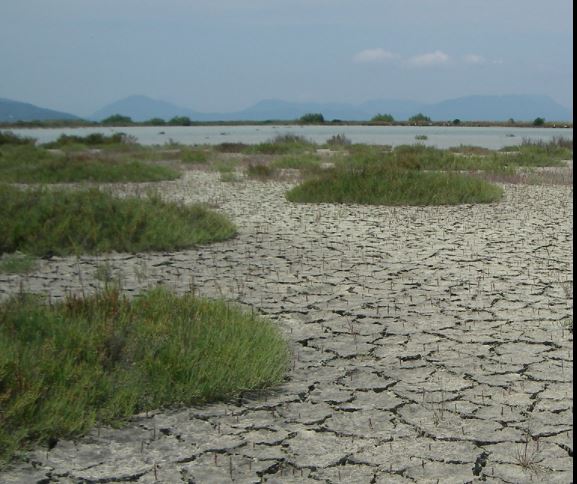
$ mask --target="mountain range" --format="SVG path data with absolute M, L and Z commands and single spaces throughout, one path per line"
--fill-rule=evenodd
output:
M 568 121 L 572 119 L 572 111 L 557 103 L 547 96 L 529 95 L 506 95 L 504 96 L 469 96 L 451 99 L 436 103 L 421 103 L 409 100 L 370 100 L 361 104 L 329 103 L 301 103 L 278 100 L 263 100 L 248 108 L 240 111 L 224 113 L 204 113 L 184 108 L 162 101 L 154 100 L 144 96 L 131 96 L 107 105 L 92 115 L 91 119 L 100 120 L 114 114 L 121 114 L 129 116 L 136 121 L 143 121 L 155 117 L 166 119 L 176 116 L 187 116 L 194 121 L 243 121 L 294 120 L 307 113 L 322 113 L 326 120 L 368 121 L 377 114 L 390 114 L 397 120 L 405 120 L 418 113 L 423 113 L 434 121 L 452 120 L 458 118 L 464 121 L 505 121 L 512 118 L 521 121 L 533 121 L 537 116 L 554 121 Z
M 381 99 L 371 100 L 358 104 L 334 103 L 292 102 L 272 99 L 261 101 L 243 110 L 233 112 L 205 113 L 141 95 L 134 95 L 119 100 L 103 107 L 85 119 L 100 121 L 112 115 L 119 114 L 130 117 L 133 121 L 140 122 L 155 118 L 170 119 L 176 116 L 187 116 L 193 121 L 238 121 L 295 120 L 307 113 L 322 113 L 325 120 L 368 121 L 377 114 L 390 114 L 399 122 L 421 112 L 435 121 L 449 121 L 457 118 L 463 121 L 505 121 L 512 119 L 519 121 L 532 121 L 538 117 L 551 121 L 572 121 L 573 111 L 557 103 L 548 96 L 536 95 L 468 96 L 451 99 L 435 103 L 424 103 L 408 100 Z M 46 109 L 29 104 L 0 98 L 0 122 L 44 120 L 57 119 L 80 119 L 74 115 Z
M 21 102 L 3 98 L 0 98 L 0 122 L 35 121 L 62 120 L 79 120 L 79 117 L 72 114 L 39 107 L 29 103 Z

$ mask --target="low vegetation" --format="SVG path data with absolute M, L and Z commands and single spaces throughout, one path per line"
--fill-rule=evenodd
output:
M 154 250 L 175 250 L 212 242 L 225 240 L 234 236 L 236 232 L 234 225 L 224 216 L 200 206 L 186 206 L 162 201 L 159 196 L 151 194 L 146 198 L 129 198 L 119 199 L 96 189 L 77 191 L 39 189 L 33 190 L 21 190 L 5 185 L 0 185 L 0 253 L 20 251 L 35 256 L 66 255 L 83 253 L 126 252 L 136 252 Z
M 84 147 L 101 147 L 107 145 L 116 145 L 126 143 L 131 139 L 123 133 L 115 133 L 111 135 L 107 135 L 100 133 L 91 133 L 85 136 L 73 135 L 62 135 L 56 140 L 52 142 L 46 143 L 42 146 L 46 148 L 63 148 L 72 145 L 80 145 Z
M 326 145 L 330 147 L 342 147 L 351 145 L 352 143 L 350 139 L 345 136 L 347 135 L 341 134 L 337 134 L 332 136 L 326 141 Z
M 421 113 L 417 113 L 417 114 L 412 116 L 408 119 L 408 123 L 410 124 L 414 124 L 418 125 L 423 124 L 429 124 L 432 122 L 430 117 L 427 116 Z
M 15 253 L 5 254 L 0 258 L 0 273 L 9 274 L 19 274 L 28 273 L 34 271 L 38 264 L 37 258 L 18 252 Z
M 261 180 L 265 180 L 273 178 L 277 175 L 277 171 L 275 167 L 270 165 L 262 164 L 249 164 L 246 172 L 248 177 L 257 179 Z
M 93 182 L 141 182 L 167 180 L 179 178 L 180 173 L 169 167 L 140 161 L 130 156 L 111 155 L 107 153 L 75 152 L 68 152 L 54 153 L 42 148 L 29 145 L 5 145 L 0 148 L 0 182 L 33 183 L 64 183 L 88 181 Z
M 347 203 L 377 205 L 447 205 L 477 203 L 486 203 L 498 201 L 502 195 L 502 189 L 479 178 L 453 173 L 412 170 L 374 164 L 356 165 L 348 165 L 337 167 L 306 181 L 289 191 L 286 196 L 289 201 L 304 203 Z
M 285 155 L 274 159 L 271 164 L 274 168 L 285 169 L 295 169 L 303 171 L 309 171 L 317 169 L 321 162 L 321 158 L 315 154 L 304 154 L 298 155 Z
M 34 145 L 36 141 L 35 139 L 28 137 L 23 137 L 16 135 L 10 131 L 0 131 L 0 146 L 5 145 Z
M 287 154 L 302 153 L 316 149 L 316 145 L 302 136 L 290 134 L 281 134 L 268 141 L 254 145 L 250 145 L 244 149 L 244 153 L 253 154 L 286 155 Z
M 147 153 L 139 156 L 118 154 L 112 154 L 104 152 L 73 152 L 59 153 L 20 151 L 13 150 L 4 152 L 0 165 L 0 181 L 7 182 L 32 183 L 60 183 L 83 182 L 110 183 L 143 182 L 150 182 L 176 179 L 181 176 L 179 172 L 166 166 L 140 161 L 147 158 Z
M 298 122 L 302 124 L 322 124 L 326 121 L 325 120 L 324 116 L 320 113 L 309 113 L 305 114 L 299 118 Z
M 390 114 L 380 114 L 380 113 L 376 115 L 371 119 L 371 122 L 376 123 L 384 123 L 389 124 L 394 122 L 395 121 L 394 117 Z
M 277 329 L 267 321 L 240 311 L 223 302 L 201 299 L 189 294 L 179 297 L 164 289 L 153 290 L 132 301 L 124 298 L 116 288 L 108 288 L 90 298 L 68 297 L 64 303 L 47 305 L 32 296 L 20 295 L 0 306 L 0 455 L 0 462 L 8 460 L 20 449 L 81 435 L 96 424 L 114 424 L 135 413 L 157 408 L 201 403 L 229 398 L 247 390 L 260 389 L 280 383 L 287 368 L 288 349 Z
M 200 149 L 196 148 L 187 147 L 180 150 L 180 159 L 183 163 L 190 164 L 204 164 L 208 163 L 209 159 L 209 153 L 205 150 Z

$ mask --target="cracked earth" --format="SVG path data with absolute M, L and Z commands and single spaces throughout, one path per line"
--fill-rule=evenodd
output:
M 406 483 L 527 482 L 568 483 L 573 481 L 573 336 L 567 324 L 572 320 L 572 187 L 505 185 L 505 198 L 498 204 L 445 207 L 381 207 L 289 204 L 283 197 L 291 183 L 249 181 L 223 184 L 214 173 L 190 171 L 180 180 L 156 184 L 167 199 L 209 203 L 231 216 L 240 230 L 237 239 L 178 253 L 116 254 L 98 257 L 58 258 L 43 261 L 37 271 L 26 276 L 0 275 L 0 299 L 23 289 L 46 294 L 56 301 L 69 292 L 89 292 L 103 284 L 95 278 L 98 267 L 107 264 L 129 294 L 158 283 L 212 297 L 224 297 L 269 317 L 281 328 L 290 344 L 293 359 L 285 384 L 271 392 L 245 395 L 235 401 L 199 407 L 161 411 L 135 416 L 122 429 L 98 428 L 76 441 L 59 441 L 51 450 L 39 449 L 0 474 L 3 483 L 107 483 L 112 482 L 165 483 Z M 126 186 L 112 189 L 123 193 L 143 192 L 147 186 Z

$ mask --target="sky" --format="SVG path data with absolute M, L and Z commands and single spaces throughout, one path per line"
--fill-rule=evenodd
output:
M 144 95 L 203 112 L 229 112 L 244 109 L 261 100 L 272 99 L 301 102 L 338 102 L 356 104 L 373 99 L 408 99 L 427 103 L 469 95 L 546 94 L 562 105 L 573 107 L 573 0 L 43 0 L 0 0 L 0 96 L 86 117 L 107 104 L 130 95 Z

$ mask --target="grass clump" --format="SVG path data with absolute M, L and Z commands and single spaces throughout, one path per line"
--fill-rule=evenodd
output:
M 27 254 L 19 252 L 8 254 L 4 254 L 0 259 L 0 273 L 11 274 L 20 274 L 32 272 L 37 268 L 37 259 Z
M 45 143 L 43 146 L 47 148 L 61 148 L 73 145 L 80 145 L 93 147 L 107 145 L 114 145 L 127 143 L 132 139 L 123 133 L 115 133 L 109 136 L 101 133 L 91 133 L 85 136 L 73 135 L 60 135 L 56 141 Z
M 84 253 L 94 254 L 114 251 L 121 252 L 136 252 L 154 250 L 175 250 L 212 242 L 225 240 L 234 236 L 236 232 L 234 225 L 224 216 L 200 206 L 188 206 L 163 202 L 158 195 L 150 195 L 146 198 L 129 198 L 119 199 L 95 189 L 83 191 L 60 191 L 44 189 L 22 191 L 4 184 L 0 189 L 0 253 L 19 251 L 38 256 L 65 255 Z
M 473 145 L 465 145 L 461 144 L 461 145 L 448 148 L 448 151 L 454 153 L 459 153 L 465 155 L 487 155 L 491 153 L 490 149 L 484 147 Z
M 282 135 L 279 135 L 269 141 L 250 146 L 245 149 L 245 153 L 256 154 L 283 155 L 291 153 L 301 153 L 313 150 L 316 145 L 302 136 L 290 134 L 286 134 Z
M 10 131 L 0 131 L 0 146 L 5 145 L 34 145 L 36 141 L 34 138 L 26 137 L 22 137 L 17 135 Z
M 326 141 L 326 145 L 329 147 L 335 147 L 348 146 L 352 144 L 351 139 L 347 138 L 345 134 L 337 134 L 332 136 Z
M 31 183 L 63 183 L 87 181 L 94 182 L 139 182 L 169 180 L 178 178 L 180 173 L 165 166 L 155 165 L 124 157 L 111 156 L 105 153 L 82 153 L 72 152 L 61 154 L 52 153 L 44 149 L 33 146 L 5 146 L 0 149 L 0 182 Z
M 276 158 L 271 162 L 271 166 L 275 168 L 282 169 L 314 170 L 314 169 L 318 168 L 321 162 L 321 158 L 317 155 L 313 154 L 299 154 L 295 155 L 286 155 Z
M 246 391 L 260 389 L 280 383 L 287 368 L 288 349 L 278 330 L 269 322 L 232 307 L 226 302 L 201 299 L 190 294 L 178 296 L 160 287 L 131 301 L 121 295 L 117 289 L 109 288 L 89 298 L 68 297 L 64 303 L 45 305 L 32 296 L 20 295 L 0 306 L 0 461 L 7 461 L 18 449 L 80 435 L 96 424 L 115 424 L 121 419 L 139 412 L 162 407 L 194 404 L 226 399 Z
M 537 141 L 525 138 L 523 139 L 521 144 L 517 145 L 509 145 L 502 148 L 498 151 L 510 153 L 518 153 L 524 157 L 528 156 L 537 157 L 541 159 L 558 161 L 559 160 L 573 159 L 573 140 L 561 137 L 553 137 L 550 141 L 537 140 Z M 551 165 L 542 165 L 545 166 L 553 166 Z
M 375 205 L 448 205 L 476 203 L 487 203 L 499 200 L 502 195 L 502 189 L 481 179 L 454 173 L 417 171 L 377 165 L 339 167 L 306 181 L 289 191 L 286 196 L 289 201 L 305 203 L 349 203 Z
M 230 159 L 222 159 L 224 160 L 219 160 L 211 167 L 220 174 L 220 181 L 227 183 L 232 183 L 240 181 L 239 177 L 236 170 L 238 165 L 238 160 Z
M 181 150 L 180 158 L 183 163 L 190 164 L 206 164 L 209 158 L 208 154 L 205 150 L 190 148 L 185 148 Z
M 249 164 L 246 172 L 248 177 L 251 178 L 261 180 L 266 180 L 274 178 L 277 174 L 276 168 L 272 166 L 264 164 Z
M 244 143 L 236 142 L 224 142 L 214 146 L 213 148 L 216 152 L 223 153 L 240 153 L 246 151 L 250 145 Z

